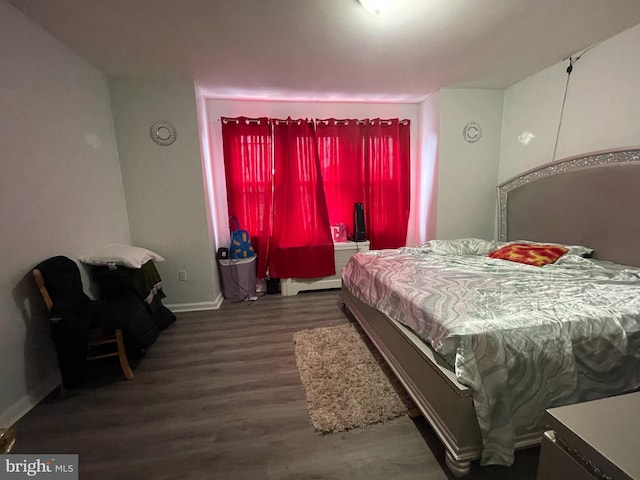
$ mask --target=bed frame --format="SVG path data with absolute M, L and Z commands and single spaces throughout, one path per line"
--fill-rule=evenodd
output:
M 627 265 L 640 266 L 640 250 L 637 239 L 640 235 L 640 150 L 636 148 L 593 153 L 561 160 L 529 171 L 498 186 L 498 240 L 530 240 L 589 246 L 595 250 L 594 257 Z M 471 461 L 481 458 L 482 442 L 470 390 L 456 381 L 454 374 L 420 339 L 407 329 L 357 298 L 343 286 L 341 294 L 342 301 L 380 352 L 441 440 L 446 450 L 445 464 L 457 478 L 469 474 Z M 521 433 L 516 437 L 516 448 L 523 448 L 541 443 L 542 431 L 541 427 Z

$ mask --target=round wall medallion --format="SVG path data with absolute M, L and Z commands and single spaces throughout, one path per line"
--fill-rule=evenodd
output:
M 466 141 L 470 143 L 476 142 L 480 139 L 482 134 L 482 130 L 479 124 L 475 122 L 469 122 L 464 126 L 463 131 L 463 136 Z
M 151 126 L 150 130 L 150 134 L 153 141 L 162 146 L 166 146 L 170 145 L 175 142 L 177 135 L 176 129 L 170 122 L 166 121 L 157 121 Z

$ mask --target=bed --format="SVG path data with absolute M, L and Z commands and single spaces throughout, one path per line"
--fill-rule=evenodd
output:
M 456 477 L 468 474 L 471 460 L 481 459 L 482 464 L 510 465 L 514 450 L 540 443 L 544 408 L 634 391 L 640 388 L 640 268 L 640 255 L 635 240 L 640 234 L 640 217 L 636 210 L 640 204 L 640 149 L 624 149 L 573 157 L 537 168 L 498 186 L 498 240 L 465 239 L 432 242 L 416 247 L 356 254 L 343 271 L 341 299 L 394 371 L 446 448 L 446 465 Z M 568 249 L 557 261 L 541 267 L 487 257 L 488 253 L 520 240 L 549 244 Z

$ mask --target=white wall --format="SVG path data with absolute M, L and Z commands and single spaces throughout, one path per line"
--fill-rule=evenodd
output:
M 107 83 L 103 75 L 83 61 L 8 4 L 0 1 L 0 155 L 1 172 L 0 179 L 0 251 L 2 267 L 0 271 L 0 428 L 10 425 L 54 388 L 60 379 L 44 306 L 32 280 L 30 271 L 38 263 L 48 257 L 61 254 L 75 259 L 98 245 L 111 242 L 128 242 L 130 238 L 122 183 L 113 127 Z M 85 274 L 85 290 L 89 291 Z
M 419 105 L 419 135 L 418 144 L 420 160 L 418 174 L 413 180 L 415 186 L 424 192 L 424 202 L 420 207 L 417 225 L 421 228 L 418 234 L 419 243 L 423 243 L 429 240 L 437 238 L 437 217 L 438 175 L 440 124 L 440 91 L 426 99 Z
M 640 71 L 640 56 L 637 51 L 640 44 L 640 24 L 601 43 L 590 50 L 574 65 L 568 88 L 565 107 L 555 159 L 612 148 L 640 146 L 640 130 L 638 126 Z M 566 71 L 568 60 L 557 64 L 514 85 L 505 91 L 499 178 L 501 182 L 534 167 L 551 162 L 567 76 Z M 526 145 L 518 139 L 525 131 L 535 135 Z
M 159 80 L 136 78 L 112 78 L 109 82 L 111 90 L 114 119 L 133 244 L 149 248 L 163 256 L 167 260 L 157 264 L 166 295 L 165 304 L 174 311 L 217 308 L 222 300 L 214 259 L 214 250 L 210 242 L 204 191 L 194 82 L 187 80 Z M 150 139 L 150 125 L 159 120 L 170 121 L 177 129 L 177 140 L 169 146 L 160 146 Z M 178 270 L 187 271 L 187 281 L 179 281 Z
M 419 108 L 417 104 L 382 104 L 311 102 L 253 101 L 207 99 L 206 104 L 209 130 L 212 179 L 215 183 L 215 187 L 211 192 L 211 205 L 216 218 L 225 220 L 228 216 L 227 210 L 226 189 L 224 185 L 224 169 L 220 117 L 235 117 L 239 116 L 281 118 L 346 118 L 392 118 L 409 119 L 411 123 L 411 175 L 416 177 L 419 166 L 417 151 L 418 139 L 418 112 Z M 228 222 L 222 221 L 214 227 L 218 246 L 227 246 L 229 237 Z M 412 228 L 408 233 L 407 244 L 416 244 L 417 237 L 410 238 L 420 229 Z M 410 224 L 415 224 L 417 212 L 414 207 L 410 214 Z M 421 205 L 425 202 L 419 201 L 414 205 Z M 416 192 L 411 192 L 413 199 Z
M 503 92 L 499 90 L 461 89 L 444 89 L 439 92 L 440 100 L 440 124 L 438 169 L 437 220 L 436 236 L 440 239 L 475 237 L 489 239 L 494 238 L 494 226 L 496 198 L 496 184 L 500 154 L 500 140 L 503 100 Z M 467 143 L 463 137 L 463 127 L 470 122 L 476 122 L 482 127 L 482 137 L 475 143 Z

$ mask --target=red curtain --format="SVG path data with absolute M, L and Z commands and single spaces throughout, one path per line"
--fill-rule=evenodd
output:
M 269 275 L 276 278 L 311 278 L 331 275 L 335 273 L 334 255 L 328 215 L 319 163 L 314 123 L 309 120 L 289 120 L 273 120 L 274 158 L 274 203 L 272 237 L 269 252 Z
M 397 248 L 406 244 L 406 239 L 410 206 L 410 126 L 408 121 L 374 119 L 367 121 L 366 127 L 365 164 L 365 226 L 371 249 Z
M 258 256 L 257 275 L 262 279 L 268 271 L 273 278 L 310 278 L 334 274 L 333 249 L 329 225 L 333 223 L 346 223 L 351 231 L 353 227 L 353 205 L 358 201 L 364 203 L 366 233 L 371 249 L 395 248 L 405 245 L 410 206 L 410 126 L 408 121 L 374 119 L 365 121 L 328 119 L 318 121 L 315 130 L 313 122 L 306 120 L 272 120 L 265 118 L 253 119 L 239 117 L 222 119 L 223 145 L 229 214 L 237 216 L 243 228 L 249 231 Z
M 270 120 L 266 118 L 252 119 L 238 116 L 238 118 L 221 118 L 228 208 L 229 214 L 237 217 L 242 228 L 249 232 L 257 257 L 257 278 L 264 278 L 267 270 L 272 208 L 272 145 Z
M 354 202 L 364 203 L 366 236 L 370 243 L 370 249 L 396 248 L 405 245 L 410 207 L 410 121 L 372 119 L 367 121 L 327 119 L 318 121 L 317 129 L 319 154 L 330 219 L 331 223 L 346 223 L 353 234 L 353 216 Z
M 330 224 L 346 223 L 352 235 L 354 202 L 364 202 L 364 166 L 364 145 L 365 131 L 362 124 L 353 119 L 340 120 L 332 119 L 318 120 L 317 127 L 318 150 Z

